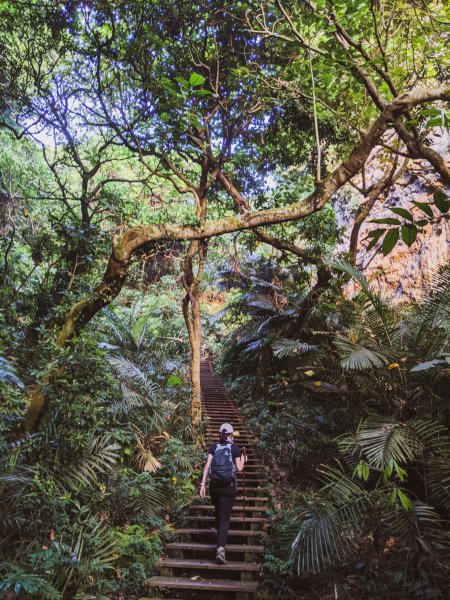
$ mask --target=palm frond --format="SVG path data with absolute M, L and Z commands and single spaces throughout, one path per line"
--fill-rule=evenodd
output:
M 136 351 L 137 346 L 135 338 L 129 326 L 112 310 L 110 308 L 104 307 L 102 311 L 106 318 L 112 334 L 119 344 L 130 347 Z
M 416 372 L 427 371 L 431 369 L 439 367 L 442 368 L 449 368 L 450 364 L 450 356 L 446 354 L 445 358 L 439 358 L 417 364 L 415 367 L 411 368 L 411 372 Z
M 382 522 L 389 527 L 394 534 L 398 543 L 400 542 L 409 547 L 413 544 L 419 544 L 426 554 L 431 555 L 435 553 L 438 555 L 448 553 L 449 549 L 449 543 L 442 525 L 442 520 L 434 509 L 428 505 L 420 502 L 414 502 L 411 510 L 407 510 L 397 509 L 391 506 L 385 505 L 382 518 Z
M 422 348 L 426 352 L 435 347 L 437 330 L 442 327 L 448 333 L 450 326 L 450 265 L 446 264 L 431 276 L 431 293 L 421 307 L 415 341 L 415 345 Z
M 158 387 L 154 382 L 150 380 L 145 371 L 136 363 L 122 356 L 117 355 L 108 357 L 108 362 L 116 372 L 120 378 L 128 380 L 143 389 L 148 396 L 149 399 L 156 400 L 158 392 Z
M 354 540 L 361 535 L 361 523 L 364 523 L 366 515 L 372 504 L 371 495 L 341 472 L 330 468 L 323 471 L 327 483 L 317 497 L 313 497 L 313 505 L 299 515 L 301 522 L 291 548 L 291 556 L 296 562 L 298 574 L 305 572 L 318 572 L 327 567 L 337 564 L 345 559 L 351 551 Z
M 355 436 L 347 436 L 336 440 L 341 450 L 356 453 L 362 457 L 371 465 L 377 468 L 384 468 L 393 461 L 399 464 L 404 464 L 417 458 L 423 454 L 424 446 L 423 442 L 411 426 L 405 424 L 389 418 L 373 416 L 371 418 L 361 422 Z
M 157 488 L 156 484 L 152 486 L 146 486 L 145 489 L 141 490 L 134 502 L 134 511 L 136 515 L 141 515 L 148 519 L 154 519 L 160 517 L 162 512 L 169 502 L 170 493 L 167 489 L 160 485 Z
M 143 441 L 139 439 L 136 444 L 136 452 L 135 461 L 137 466 L 140 470 L 145 472 L 154 473 L 163 466 L 161 464 L 155 457 L 149 447 L 144 445 Z
M 311 351 L 317 349 L 317 346 L 298 341 L 285 338 L 281 338 L 272 343 L 272 350 L 275 357 L 279 359 L 287 357 L 295 356 L 299 354 L 303 354 Z
M 92 439 L 87 445 L 82 457 L 77 461 L 69 466 L 61 478 L 62 482 L 66 483 L 70 485 L 79 484 L 89 487 L 96 485 L 99 475 L 108 473 L 116 462 L 118 457 L 117 451 L 121 449 L 117 443 L 111 443 L 109 436 L 105 435 L 104 437 Z
M 260 338 L 252 341 L 248 343 L 244 349 L 244 352 L 252 352 L 261 348 L 262 348 L 267 341 L 268 340 L 264 338 Z
M 394 340 L 395 336 L 398 331 L 398 323 L 394 313 L 381 295 L 374 291 L 362 273 L 352 266 L 344 261 L 339 260 L 335 260 L 329 263 L 332 268 L 342 271 L 354 279 L 360 285 L 360 291 L 357 298 L 364 312 L 364 324 L 371 332 L 372 337 L 376 343 L 382 342 L 389 345 L 392 352 L 394 349 Z
M 383 367 L 389 363 L 388 358 L 380 352 L 375 351 L 337 335 L 333 341 L 334 346 L 337 348 L 343 369 L 356 370 L 364 370 Z
M 271 298 L 262 294 L 248 294 L 243 297 L 243 299 L 247 306 L 261 310 L 265 312 L 273 313 L 277 313 L 278 311 L 273 302 Z
M 18 376 L 17 376 L 15 367 L 4 357 L 0 355 L 0 382 L 3 382 L 7 384 L 13 384 L 17 386 L 22 389 L 25 387 L 24 384 Z
M 108 525 L 100 521 L 95 523 L 92 528 L 86 528 L 83 533 L 88 537 L 90 545 L 93 549 L 91 553 L 93 561 L 104 565 L 112 562 L 117 559 L 117 540 L 114 534 L 111 530 Z

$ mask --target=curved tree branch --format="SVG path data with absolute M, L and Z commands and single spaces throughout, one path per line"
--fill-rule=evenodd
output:
M 268 225 L 302 219 L 319 210 L 327 203 L 333 194 L 360 171 L 372 150 L 380 143 L 381 136 L 391 127 L 400 116 L 419 104 L 437 100 L 450 99 L 450 84 L 430 88 L 417 88 L 403 94 L 386 104 L 383 111 L 374 121 L 366 133 L 354 148 L 347 160 L 343 161 L 328 177 L 321 182 L 309 196 L 302 201 L 285 206 L 254 212 L 246 211 L 239 215 L 226 217 L 213 221 L 206 221 L 198 225 L 179 225 L 175 224 L 155 225 L 139 225 L 113 238 L 112 251 L 106 272 L 102 282 L 89 298 L 76 304 L 72 309 L 56 343 L 62 345 L 88 322 L 102 307 L 107 305 L 118 295 L 125 280 L 129 263 L 134 252 L 147 242 L 160 239 L 181 240 L 198 240 L 243 230 L 255 229 L 263 225 Z

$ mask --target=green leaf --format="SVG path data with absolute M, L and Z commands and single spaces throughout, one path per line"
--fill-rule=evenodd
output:
M 364 481 L 367 481 L 369 477 L 370 472 L 370 468 L 368 464 L 364 462 L 362 468 L 362 477 Z
M 401 234 L 402 240 L 408 245 L 406 246 L 410 246 L 415 242 L 417 235 L 417 229 L 415 225 L 411 224 L 406 224 L 401 227 Z
M 197 128 L 202 128 L 201 116 L 195 113 L 191 112 L 187 113 L 187 119 L 190 125 Z
M 387 477 L 391 477 L 393 470 L 394 465 L 394 461 L 392 460 L 390 460 L 385 470 Z
M 374 219 L 370 221 L 371 223 L 384 224 L 400 225 L 401 222 L 398 219 L 390 217 L 385 217 L 387 218 L 382 218 Z
M 399 238 L 399 228 L 395 228 L 388 231 L 385 236 L 382 245 L 382 250 L 383 256 L 387 256 L 392 250 L 395 246 Z
M 203 76 L 197 73 L 193 73 L 190 75 L 189 82 L 190 86 L 194 87 L 199 86 L 204 84 L 206 80 Z
M 433 198 L 434 203 L 441 213 L 446 213 L 449 211 L 450 207 L 450 199 L 441 191 L 439 190 L 434 193 Z
M 414 506 L 410 498 L 404 494 L 401 489 L 397 489 L 398 496 L 405 511 L 413 510 Z
M 429 224 L 429 221 L 426 219 L 422 219 L 418 221 L 416 221 L 416 225 L 419 227 L 424 227 Z
M 367 238 L 372 237 L 376 237 L 374 238 L 379 239 L 386 230 L 387 229 L 377 229 L 371 231 L 367 234 Z
M 360 479 L 367 481 L 370 473 L 370 468 L 368 464 L 365 461 L 361 460 L 357 466 L 354 472 L 354 474 L 356 473 Z
M 187 80 L 182 77 L 178 76 L 174 78 L 185 90 L 189 89 L 190 84 L 189 83 Z
M 396 473 L 401 482 L 403 482 L 407 475 L 407 473 L 399 464 L 395 462 L 395 467 Z
M 418 208 L 431 218 L 433 218 L 434 214 L 431 205 L 427 203 L 416 201 L 412 201 L 412 204 Z
M 399 207 L 393 207 L 395 208 L 390 208 L 391 211 L 400 216 L 412 222 L 414 221 L 413 215 L 407 210 L 403 208 Z
M 214 94 L 210 91 L 205 89 L 199 89 L 195 91 L 195 92 L 197 96 L 211 96 Z
M 367 237 L 372 237 L 372 238 L 367 247 L 366 251 L 370 251 L 376 244 L 381 237 L 382 237 L 386 230 L 387 229 L 380 229 L 376 230 L 370 231 Z

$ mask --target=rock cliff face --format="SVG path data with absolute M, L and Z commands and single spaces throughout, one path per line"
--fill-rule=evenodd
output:
M 362 227 L 359 236 L 359 250 L 357 256 L 357 265 L 364 273 L 368 280 L 395 302 L 406 302 L 410 300 L 421 300 L 429 285 L 430 275 L 450 259 L 450 222 L 442 218 L 439 223 L 427 226 L 419 235 L 413 245 L 408 247 L 401 239 L 387 257 L 383 257 L 378 245 L 370 251 L 366 251 L 368 241 L 364 239 L 369 231 L 380 226 L 370 223 L 371 219 L 389 216 L 395 216 L 387 208 L 396 206 L 412 210 L 411 200 L 430 203 L 435 189 L 442 189 L 450 198 L 450 190 L 446 189 L 427 163 L 419 161 L 409 163 L 404 174 L 393 186 L 385 197 L 380 197 Z M 337 252 L 348 252 L 350 234 L 356 211 L 364 198 L 356 189 L 348 185 L 334 200 L 334 206 L 342 236 Z M 365 176 L 367 185 L 377 181 L 384 175 L 383 155 L 379 154 L 368 159 Z M 448 161 L 450 160 L 450 133 L 446 130 L 436 130 L 432 140 L 434 148 Z M 348 294 L 353 295 L 355 288 L 349 283 Z M 419 218 L 420 211 L 414 208 L 413 213 Z M 361 188 L 362 180 L 354 182 Z

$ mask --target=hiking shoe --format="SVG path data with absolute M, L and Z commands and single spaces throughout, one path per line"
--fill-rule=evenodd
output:
M 218 564 L 221 564 L 226 565 L 225 548 L 221 546 L 217 548 L 216 556 L 216 560 Z

